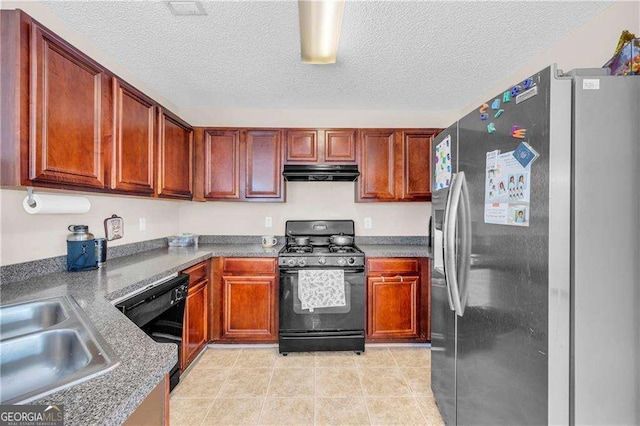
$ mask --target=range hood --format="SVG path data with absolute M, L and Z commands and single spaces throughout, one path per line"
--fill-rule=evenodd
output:
M 290 181 L 355 181 L 360 174 L 357 165 L 335 165 L 321 164 L 319 165 L 285 165 L 283 173 L 285 180 Z

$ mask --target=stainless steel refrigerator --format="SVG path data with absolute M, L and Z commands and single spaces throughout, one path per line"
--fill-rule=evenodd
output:
M 442 132 L 435 140 L 432 152 L 433 182 L 432 221 L 432 389 L 446 424 L 474 425 L 567 424 L 640 424 L 640 178 L 640 76 L 613 77 L 600 70 L 577 70 L 564 75 L 553 65 L 501 92 Z

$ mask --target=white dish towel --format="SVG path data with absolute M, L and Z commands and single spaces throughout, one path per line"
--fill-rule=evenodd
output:
M 344 270 L 300 270 L 298 277 L 298 297 L 301 303 L 301 309 L 308 309 L 311 313 L 316 308 L 341 307 L 346 306 L 344 275 Z

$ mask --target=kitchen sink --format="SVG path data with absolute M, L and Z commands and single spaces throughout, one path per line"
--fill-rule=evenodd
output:
M 61 303 L 57 301 L 44 301 L 38 302 L 26 303 L 0 308 L 0 335 L 2 340 L 42 330 L 55 325 L 63 321 L 67 318 Z
M 50 299 L 0 307 L 0 383 L 0 403 L 5 404 L 25 403 L 107 372 L 118 364 L 116 355 L 100 335 L 74 300 L 70 297 L 64 296 Z

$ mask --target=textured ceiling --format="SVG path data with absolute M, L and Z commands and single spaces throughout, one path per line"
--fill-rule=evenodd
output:
M 48 8 L 65 23 L 88 38 L 99 48 L 179 107 L 327 108 L 452 110 L 459 109 L 526 63 L 534 54 L 553 45 L 572 30 L 582 25 L 606 7 L 610 2 L 456 2 L 346 1 L 337 63 L 333 65 L 311 65 L 300 62 L 297 1 L 202 1 L 209 16 L 174 17 L 163 2 L 135 1 L 73 1 L 44 2 Z

